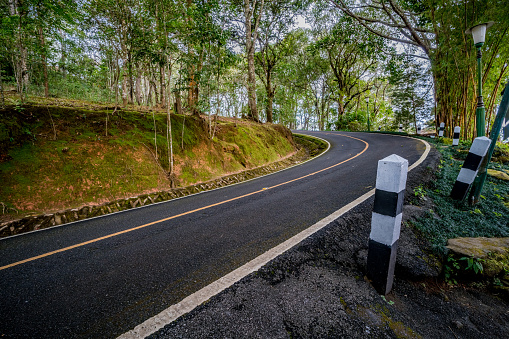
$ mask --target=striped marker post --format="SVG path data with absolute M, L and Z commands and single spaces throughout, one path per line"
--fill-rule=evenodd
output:
M 403 125 L 401 124 L 399 124 L 399 132 L 401 133 L 403 130 Z
M 408 161 L 400 156 L 394 154 L 383 159 L 378 162 L 374 207 L 373 209 L 367 263 L 367 277 L 371 280 L 373 285 L 378 292 L 384 295 L 388 293 L 392 289 L 396 259 L 396 255 L 400 233 L 402 217 L 402 209 L 406 184 L 408 168 Z
M 443 122 L 441 123 L 440 124 L 439 133 L 439 137 L 443 137 L 444 135 L 445 123 Z
M 476 176 L 481 163 L 491 143 L 490 139 L 484 136 L 475 138 L 454 185 L 450 195 L 454 200 L 464 200 Z
M 381 131 L 381 126 L 378 126 L 378 131 Z
M 421 132 L 421 128 L 420 124 L 417 128 L 417 134 L 420 134 Z
M 457 146 L 459 145 L 460 131 L 461 130 L 460 126 L 456 126 L 454 129 L 454 132 L 452 146 Z

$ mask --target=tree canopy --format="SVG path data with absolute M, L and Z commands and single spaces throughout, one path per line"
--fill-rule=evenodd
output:
M 2 93 L 9 90 L 17 92 L 22 100 L 27 96 L 66 97 L 113 103 L 117 106 L 135 105 L 161 108 L 177 114 L 216 115 L 250 118 L 256 121 L 282 124 L 292 128 L 366 130 L 368 117 L 374 126 L 395 131 L 401 123 L 408 132 L 416 131 L 417 125 L 432 128 L 445 121 L 450 136 L 455 125 L 462 126 L 463 137 L 475 136 L 476 78 L 476 54 L 472 39 L 464 30 L 478 23 L 493 20 L 496 24 L 488 30 L 483 52 L 482 84 L 487 109 L 486 124 L 489 129 L 500 97 L 499 92 L 509 73 L 509 45 L 507 41 L 509 25 L 509 10 L 504 1 L 467 0 L 462 2 L 450 2 L 442 0 L 335 0 L 311 2 L 302 0 L 170 0 L 8 0 L 0 3 L 0 84 Z

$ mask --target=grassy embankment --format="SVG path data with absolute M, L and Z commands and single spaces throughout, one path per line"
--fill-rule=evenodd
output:
M 6 109 L 0 110 L 0 219 L 14 219 L 29 214 L 37 214 L 104 202 L 116 199 L 183 186 L 213 179 L 224 175 L 241 171 L 279 160 L 295 152 L 295 147 L 290 130 L 278 125 L 263 125 L 237 119 L 219 118 L 215 124 L 215 137 L 210 140 L 207 119 L 173 114 L 171 119 L 174 159 L 174 170 L 170 181 L 166 129 L 166 114 L 162 111 L 151 111 L 138 108 L 122 109 L 113 114 L 113 108 L 102 105 L 59 99 L 48 100 L 37 98 L 23 105 L 12 100 Z

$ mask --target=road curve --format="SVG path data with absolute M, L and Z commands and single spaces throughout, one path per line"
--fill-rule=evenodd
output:
M 179 199 L 59 227 L 0 240 L 0 335 L 51 338 L 115 337 L 133 328 L 144 321 L 312 225 L 372 189 L 375 184 L 377 161 L 394 153 L 406 158 L 411 164 L 418 160 L 425 148 L 423 143 L 413 139 L 389 135 L 337 132 L 304 132 L 328 140 L 331 146 L 328 152 L 314 160 L 281 172 L 240 184 Z

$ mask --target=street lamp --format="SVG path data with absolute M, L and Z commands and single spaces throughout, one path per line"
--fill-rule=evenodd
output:
M 370 124 L 369 107 L 369 97 L 366 97 L 365 99 L 367 107 L 367 124 L 368 132 L 370 132 Z
M 478 85 L 478 100 L 476 112 L 476 123 L 477 137 L 484 136 L 485 134 L 485 109 L 483 101 L 482 92 L 482 71 L 481 60 L 482 56 L 481 49 L 485 41 L 486 30 L 493 25 L 493 21 L 488 22 L 476 25 L 466 30 L 464 34 L 470 34 L 473 36 L 474 44 L 477 49 Z

